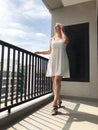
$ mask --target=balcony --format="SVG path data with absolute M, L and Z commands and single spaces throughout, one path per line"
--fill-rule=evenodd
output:
M 3 130 L 77 130 L 75 129 L 82 130 L 84 129 L 89 130 L 97 130 L 98 128 L 98 102 L 94 100 L 89 100 L 75 99 L 66 97 L 62 97 L 62 102 L 63 100 L 62 106 L 59 110 L 58 115 L 54 116 L 51 116 L 52 102 L 51 103 L 52 95 L 52 88 L 51 79 L 46 77 L 45 76 L 46 69 L 47 65 L 47 59 L 40 56 L 34 54 L 23 49 L 17 47 L 5 42 L 1 41 L 0 42 L 0 113 L 0 129 Z

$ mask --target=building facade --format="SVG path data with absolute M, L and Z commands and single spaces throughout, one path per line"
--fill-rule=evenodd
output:
M 49 10 L 51 14 L 52 18 L 52 23 L 51 34 L 52 36 L 54 32 L 53 28 L 56 22 L 58 22 L 62 23 L 65 27 L 65 31 L 68 35 L 70 40 L 70 42 L 68 46 L 68 53 L 70 65 L 71 73 L 71 78 L 69 79 L 64 79 L 62 82 L 62 84 L 61 95 L 78 97 L 89 98 L 98 99 L 98 56 L 97 29 L 97 4 L 97 0 L 74 0 L 76 1 L 70 0 L 71 1 L 67 0 L 43 0 L 44 3 Z

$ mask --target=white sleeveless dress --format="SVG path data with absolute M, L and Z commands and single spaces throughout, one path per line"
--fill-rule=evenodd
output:
M 55 41 L 57 40 L 52 39 L 52 51 L 50 55 L 48 63 L 47 68 L 46 76 L 48 77 L 57 76 L 62 76 L 64 78 L 68 78 L 70 77 L 69 64 L 68 57 L 66 51 L 66 44 L 63 44 L 65 43 L 61 40 Z

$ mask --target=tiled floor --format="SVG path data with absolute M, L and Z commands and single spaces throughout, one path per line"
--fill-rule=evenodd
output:
M 47 105 L 33 113 L 32 113 L 28 116 L 23 119 L 18 121 L 8 128 L 5 130 L 98 130 L 98 102 L 82 101 L 82 100 L 64 99 L 63 97 L 63 101 L 62 106 L 58 111 L 58 115 L 54 116 L 51 115 L 52 103 L 47 104 Z

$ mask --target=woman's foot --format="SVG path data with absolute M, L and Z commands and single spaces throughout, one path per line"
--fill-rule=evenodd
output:
M 61 108 L 62 101 L 58 101 L 58 108 Z
M 53 108 L 51 114 L 53 115 L 57 115 L 58 111 L 58 106 L 53 106 Z

